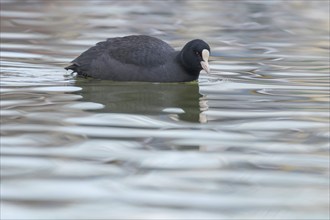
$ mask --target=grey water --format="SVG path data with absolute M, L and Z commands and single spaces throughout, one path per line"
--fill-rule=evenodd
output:
M 329 219 L 329 1 L 249 1 L 81 1 L 1 0 L 1 219 L 231 219 Z M 62 69 L 73 59 L 92 45 L 107 38 L 131 34 L 145 34 L 158 37 L 179 50 L 189 40 L 200 38 L 208 42 L 212 50 L 210 61 L 211 75 L 202 72 L 198 82 L 182 83 L 156 83 L 116 82 L 79 78 Z

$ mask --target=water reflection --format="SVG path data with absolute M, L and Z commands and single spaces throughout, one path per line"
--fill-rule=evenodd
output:
M 199 86 L 197 82 L 185 83 L 149 83 L 127 82 L 116 82 L 87 79 L 78 78 L 75 84 L 83 89 L 78 93 L 83 97 L 81 101 L 92 102 L 103 104 L 105 106 L 96 112 L 113 113 L 122 113 L 148 115 L 171 114 L 176 115 L 181 120 L 193 122 L 199 122 L 200 108 L 199 101 L 202 96 L 199 93 Z
M 225 219 L 329 219 L 329 5 L 329 1 L 106 1 L 23 1 L 1 0 L 1 141 L 1 219 Z M 186 84 L 118 83 L 70 77 L 63 69 L 73 58 L 94 44 L 106 38 L 131 34 L 147 34 L 161 38 L 178 49 L 186 42 L 194 38 L 204 38 L 212 47 L 211 65 L 212 75 L 202 74 L 198 82 Z

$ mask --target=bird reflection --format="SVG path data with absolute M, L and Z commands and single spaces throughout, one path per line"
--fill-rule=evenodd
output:
M 165 110 L 167 109 L 178 108 L 184 110 L 177 113 L 177 115 L 180 120 L 192 122 L 199 122 L 200 109 L 199 102 L 200 96 L 198 83 L 194 82 L 190 83 L 154 83 L 132 82 L 123 82 L 103 81 L 99 80 L 78 78 L 75 84 L 83 89 L 78 93 L 83 96 L 82 101 L 100 103 L 104 105 L 104 108 L 97 110 L 97 112 L 116 113 L 142 114 L 145 115 L 159 115 L 172 114 Z

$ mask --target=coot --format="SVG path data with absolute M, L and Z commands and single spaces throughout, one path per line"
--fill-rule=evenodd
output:
M 77 72 L 78 76 L 85 76 L 102 79 L 117 81 L 134 81 L 157 82 L 181 82 L 192 81 L 197 79 L 202 68 L 207 72 L 210 72 L 208 61 L 210 50 L 209 45 L 202 40 L 198 39 L 193 40 L 187 43 L 181 51 L 176 51 L 169 45 L 163 41 L 154 37 L 142 35 L 131 35 L 131 36 L 111 38 L 97 44 L 86 51 L 72 61 L 70 65 L 64 68 Z

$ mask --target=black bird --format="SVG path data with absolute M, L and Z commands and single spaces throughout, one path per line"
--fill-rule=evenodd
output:
M 169 45 L 163 41 L 153 37 L 142 35 L 130 35 L 132 36 L 110 38 L 105 41 L 98 43 L 83 53 L 70 63 L 72 64 L 64 68 L 69 69 L 81 76 L 117 81 L 134 81 L 157 82 L 183 82 L 196 80 L 199 76 L 200 71 L 203 69 L 209 73 L 210 71 L 208 60 L 210 52 L 210 46 L 202 40 L 198 39 L 193 40 L 187 43 L 181 51 L 176 51 Z

